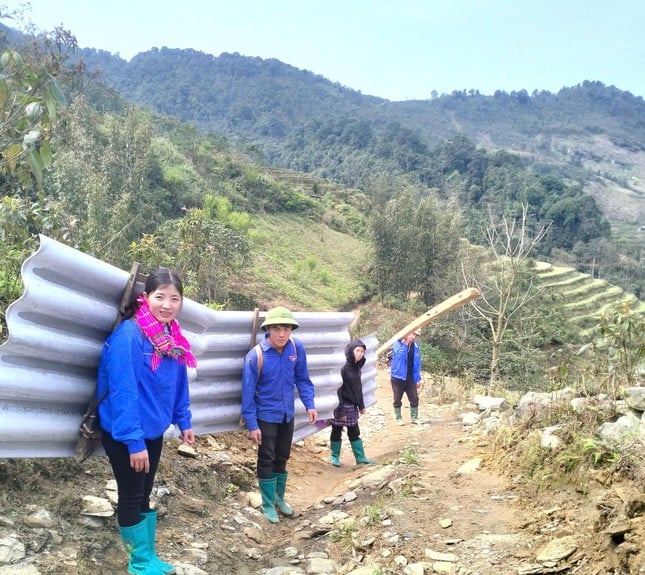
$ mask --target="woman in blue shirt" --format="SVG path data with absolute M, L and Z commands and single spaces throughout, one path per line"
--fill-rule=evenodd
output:
M 155 553 L 156 512 L 150 508 L 150 498 L 163 444 L 163 434 L 171 424 L 178 425 L 184 443 L 193 444 L 195 437 L 192 431 L 187 367 L 196 367 L 196 361 L 176 319 L 182 305 L 183 287 L 179 276 L 166 268 L 159 268 L 148 276 L 143 292 L 127 308 L 123 321 L 105 342 L 99 367 L 97 394 L 101 400 L 98 408 L 103 446 L 108 457 L 118 486 L 117 520 L 122 538 L 129 553 L 128 573 L 135 575 L 158 575 L 176 573 L 173 566 L 160 560 Z

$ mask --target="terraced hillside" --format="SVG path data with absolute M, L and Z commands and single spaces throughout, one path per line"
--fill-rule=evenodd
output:
M 642 252 L 645 250 L 645 225 L 642 223 L 613 222 L 611 223 L 612 237 L 617 238 L 627 251 L 631 253 Z
M 572 323 L 579 328 L 582 334 L 587 334 L 597 326 L 601 314 L 608 311 L 615 306 L 626 304 L 634 311 L 645 314 L 645 303 L 634 295 L 626 292 L 620 287 L 610 284 L 606 280 L 592 278 L 589 274 L 585 274 L 577 271 L 573 268 L 556 266 L 549 264 L 541 264 L 537 269 L 539 278 L 542 285 L 546 290 L 554 292 L 562 303 L 563 310 Z

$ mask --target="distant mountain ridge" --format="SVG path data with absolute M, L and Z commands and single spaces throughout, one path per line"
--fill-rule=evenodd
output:
M 531 94 L 524 90 L 510 92 L 496 91 L 493 96 L 482 95 L 476 90 L 461 90 L 427 99 L 396 102 L 373 96 L 368 96 L 309 71 L 299 69 L 277 60 L 226 53 L 216 56 L 190 49 L 156 48 L 136 55 L 130 62 L 104 51 L 83 48 L 79 53 L 90 69 L 97 66 L 105 70 L 108 83 L 126 97 L 185 121 L 194 121 L 203 129 L 217 129 L 227 135 L 263 135 L 263 127 L 237 121 L 244 117 L 235 115 L 245 109 L 257 119 L 270 112 L 300 123 L 313 119 L 350 116 L 359 112 L 372 121 L 400 121 L 419 130 L 431 144 L 453 133 L 475 135 L 484 128 L 497 138 L 517 132 L 529 137 L 546 129 L 574 133 L 597 133 L 599 128 L 622 145 L 641 150 L 645 149 L 645 101 L 641 97 L 597 81 L 587 81 L 555 93 L 534 90 Z M 215 104 L 203 117 L 185 106 L 190 104 L 202 108 L 199 104 Z M 161 93 L 158 88 L 170 88 L 174 82 L 176 87 Z
M 293 67 L 278 60 L 224 53 L 218 57 L 190 49 L 155 48 L 149 51 L 138 54 L 128 62 L 107 52 L 85 49 L 79 53 L 90 69 L 97 66 L 104 70 L 108 84 L 127 98 L 152 109 L 158 113 L 176 117 L 183 121 L 193 123 L 203 130 L 220 133 L 232 138 L 253 138 L 259 135 L 268 138 L 279 138 L 289 131 L 293 122 L 301 122 L 306 118 L 351 115 L 363 107 L 382 103 L 386 100 L 369 96 L 332 82 L 319 75 Z
M 645 102 L 643 98 L 593 80 L 553 93 L 546 91 L 497 92 L 492 96 L 483 96 L 475 90 L 459 91 L 425 100 L 394 102 L 362 93 L 277 60 L 223 53 L 219 57 L 188 49 L 156 48 L 137 55 L 129 62 L 102 50 L 82 49 L 79 54 L 89 69 L 98 67 L 104 71 L 106 82 L 126 98 L 161 114 L 194 124 L 202 131 L 221 134 L 260 153 L 269 165 L 306 172 L 351 186 L 359 185 L 376 164 L 398 172 L 414 171 L 436 143 L 461 135 L 490 150 L 504 149 L 518 154 L 539 170 L 556 172 L 580 184 L 595 197 L 611 219 L 636 223 L 645 221 L 645 120 Z M 406 157 L 392 163 L 393 147 Z

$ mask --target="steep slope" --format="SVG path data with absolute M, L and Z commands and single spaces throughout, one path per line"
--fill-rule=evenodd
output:
M 251 308 L 256 305 L 268 307 L 275 305 L 287 305 L 297 309 L 304 309 L 320 311 L 342 309 L 362 299 L 365 293 L 369 248 L 367 240 L 341 233 L 329 228 L 325 223 L 289 215 L 263 215 L 256 218 L 257 222 L 253 231 L 253 264 L 246 274 L 237 278 L 232 288 L 234 292 L 244 295 L 247 300 L 244 308 Z

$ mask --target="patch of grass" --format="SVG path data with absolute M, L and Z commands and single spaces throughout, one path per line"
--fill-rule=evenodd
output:
M 379 507 L 375 506 L 366 506 L 363 510 L 363 515 L 366 519 L 367 525 L 375 525 L 379 523 L 383 520 L 384 516 L 383 511 Z
M 414 479 L 410 477 L 406 479 L 402 485 L 401 492 L 402 497 L 407 497 L 415 495 L 416 491 L 415 489 L 416 485 Z
M 337 232 L 318 222 L 292 215 L 272 215 L 255 216 L 255 227 L 250 234 L 252 245 L 252 264 L 243 277 L 236 280 L 244 287 L 244 293 L 262 305 L 274 305 L 278 302 L 296 309 L 322 311 L 344 309 L 352 302 L 361 301 L 365 293 L 365 279 L 367 268 L 367 255 L 370 249 L 369 241 Z
M 351 544 L 352 535 L 359 529 L 353 524 L 346 524 L 338 527 L 332 531 L 330 536 L 333 543 L 347 542 Z
M 401 453 L 399 460 L 403 463 L 409 465 L 418 465 L 420 460 L 417 451 L 412 447 L 406 447 Z
M 563 447 L 546 460 L 552 469 L 553 479 L 559 482 L 572 480 L 577 484 L 585 483 L 588 478 L 588 469 L 608 469 L 615 468 L 616 463 L 620 460 L 620 451 L 602 444 L 592 437 L 581 435 L 574 435 Z

